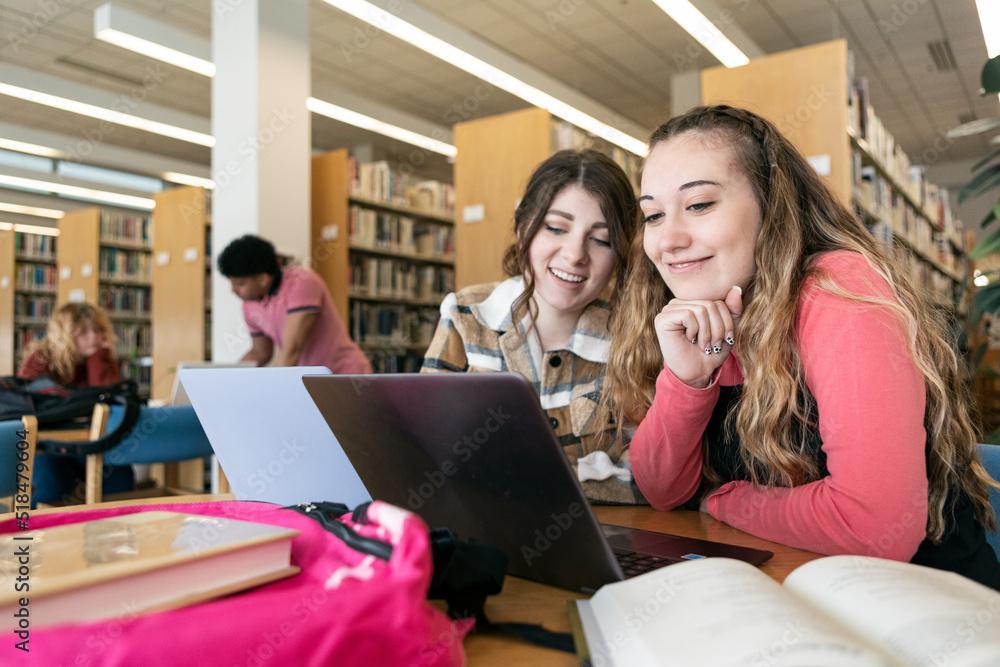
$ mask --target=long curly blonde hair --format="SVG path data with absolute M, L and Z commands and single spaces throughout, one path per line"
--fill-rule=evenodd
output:
M 67 303 L 57 309 L 48 322 L 45 338 L 28 347 L 25 357 L 40 351 L 53 379 L 60 384 L 72 383 L 79 361 L 75 337 L 89 324 L 98 334 L 103 336 L 113 362 L 115 362 L 115 348 L 117 340 L 108 317 L 103 309 L 88 303 Z
M 761 208 L 762 221 L 754 252 L 756 270 L 747 289 L 748 302 L 737 328 L 745 384 L 729 424 L 740 437 L 742 460 L 756 485 L 794 487 L 820 478 L 820 470 L 804 439 L 812 428 L 814 401 L 805 383 L 802 362 L 792 341 L 799 294 L 817 255 L 834 250 L 846 250 L 861 254 L 889 285 L 895 299 L 876 299 L 845 292 L 827 275 L 816 273 L 817 286 L 837 295 L 887 308 L 901 320 L 912 356 L 926 385 L 925 430 L 929 501 L 927 536 L 937 542 L 945 532 L 949 489 L 960 489 L 969 496 L 981 521 L 990 528 L 997 525 L 988 497 L 988 486 L 998 487 L 978 460 L 967 369 L 956 352 L 944 313 L 927 302 L 859 220 L 835 198 L 805 159 L 771 122 L 746 110 L 721 105 L 696 108 L 661 125 L 651 136 L 650 146 L 687 132 L 696 132 L 729 145 L 751 184 Z M 612 341 L 604 397 L 620 425 L 640 423 L 652 402 L 656 378 L 664 363 L 652 325 L 655 315 L 673 297 L 652 262 L 644 255 L 641 232 L 632 242 L 628 277 L 612 322 Z M 706 458 L 705 478 L 715 478 Z

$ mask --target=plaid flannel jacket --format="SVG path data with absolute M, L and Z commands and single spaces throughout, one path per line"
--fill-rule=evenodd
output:
M 615 426 L 609 413 L 600 406 L 600 390 L 607 360 L 609 344 L 608 323 L 610 308 L 606 302 L 598 300 L 589 305 L 581 315 L 565 349 L 542 351 L 536 337 L 519 335 L 528 322 L 527 318 L 516 326 L 512 322 L 511 306 L 523 290 L 523 279 L 512 278 L 502 282 L 471 286 L 446 296 L 441 306 L 441 318 L 423 363 L 422 372 L 518 372 L 531 382 L 560 444 L 574 470 L 578 458 L 603 449 L 615 463 L 627 463 L 628 445 L 616 437 Z M 646 503 L 635 484 L 611 478 L 607 480 L 583 482 L 584 493 L 593 501 L 615 503 Z

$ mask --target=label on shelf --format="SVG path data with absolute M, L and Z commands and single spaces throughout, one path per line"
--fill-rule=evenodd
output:
M 60 269 L 60 279 L 65 280 L 71 278 L 71 267 L 65 266 Z
M 810 156 L 806 158 L 810 164 L 817 173 L 822 176 L 828 176 L 831 172 L 831 156 L 828 154 L 819 154 L 821 155 Z
M 170 260 L 170 255 L 169 251 L 161 251 L 156 254 L 156 262 L 158 266 L 165 266 L 169 264 Z
M 10 284 L 10 278 L 7 276 L 4 276 L 0 277 L 0 288 L 6 289 L 9 288 Z
M 93 273 L 93 265 L 89 263 L 85 263 L 81 266 L 80 271 L 81 277 L 90 277 Z
M 80 303 L 84 302 L 86 300 L 85 291 L 83 288 L 78 288 L 70 291 L 68 297 L 69 302 Z
M 477 204 L 463 207 L 462 216 L 463 222 L 470 223 L 480 222 L 485 219 L 485 204 Z
M 323 241 L 335 241 L 339 235 L 339 227 L 334 224 L 322 226 L 321 233 L 321 237 Z
M 185 249 L 183 253 L 183 260 L 188 263 L 192 263 L 197 261 L 199 256 L 199 252 L 197 247 L 193 246 Z

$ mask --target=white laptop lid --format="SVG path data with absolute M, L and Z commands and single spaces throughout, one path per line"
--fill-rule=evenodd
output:
M 180 381 L 180 371 L 185 368 L 236 368 L 245 367 L 249 368 L 256 367 L 255 362 L 244 362 L 222 363 L 207 361 L 186 361 L 178 363 L 177 367 L 178 371 L 175 375 L 171 395 L 170 405 L 190 405 L 190 401 Z
M 266 501 L 286 505 L 315 501 L 341 502 L 352 508 L 371 499 L 370 495 L 302 383 L 303 375 L 330 375 L 326 367 L 270 367 L 263 368 L 183 368 L 178 374 L 199 420 L 211 444 L 237 499 Z

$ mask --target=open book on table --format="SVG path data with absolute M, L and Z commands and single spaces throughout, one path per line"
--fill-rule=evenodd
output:
M 1000 665 L 1000 593 L 958 575 L 911 564 L 859 556 L 835 556 L 812 561 L 792 571 L 782 586 L 751 565 L 732 559 L 714 558 L 687 562 L 655 570 L 635 578 L 603 586 L 591 599 L 570 603 L 571 622 L 577 630 L 577 650 L 590 666 L 641 667 L 654 665 L 780 667 L 888 666 L 984 667 Z

